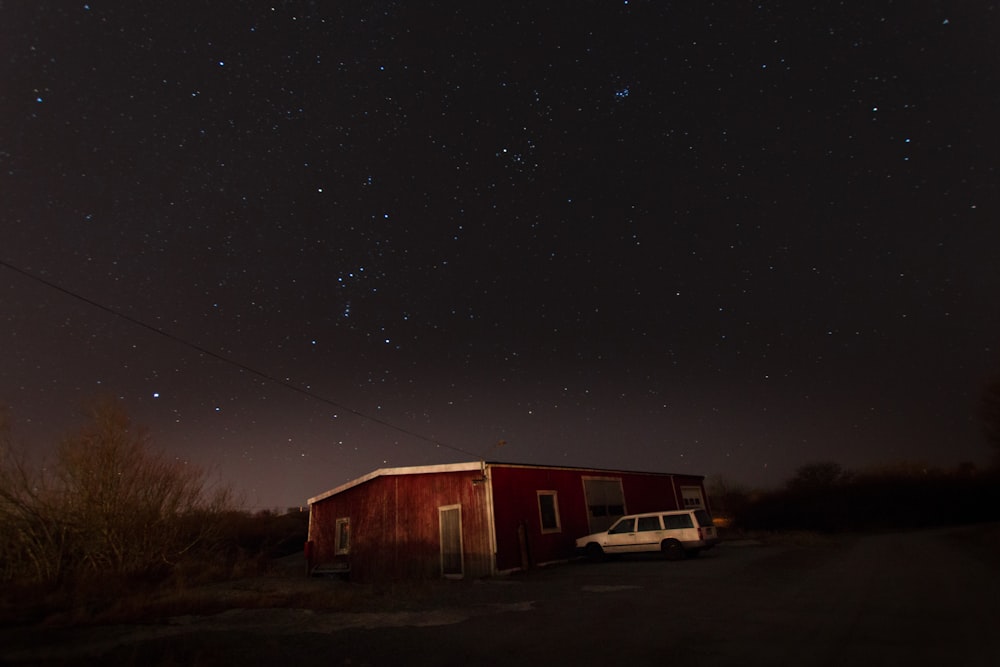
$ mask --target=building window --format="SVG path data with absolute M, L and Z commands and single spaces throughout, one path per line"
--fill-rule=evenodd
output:
M 595 533 L 605 531 L 620 517 L 626 513 L 624 495 L 620 478 L 583 477 L 583 481 L 585 500 L 588 510 L 590 532 Z
M 349 518 L 338 518 L 336 521 L 336 554 L 345 554 L 349 553 L 350 541 Z
M 540 517 L 541 533 L 547 533 L 560 532 L 561 528 L 557 495 L 557 491 L 538 491 L 537 494 Z

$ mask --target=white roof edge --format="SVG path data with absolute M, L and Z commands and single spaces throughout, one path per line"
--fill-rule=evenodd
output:
M 468 462 L 389 468 L 381 468 L 308 499 L 307 504 L 311 505 L 324 499 L 366 482 L 377 477 L 387 475 L 406 475 L 415 474 L 468 471 L 481 469 L 485 463 L 481 461 Z
M 559 466 L 539 464 L 525 464 L 484 461 L 473 461 L 456 463 L 387 468 L 381 468 L 308 499 L 308 506 L 380 476 L 389 475 L 403 475 L 477 470 L 483 467 L 515 467 L 572 470 L 584 472 L 638 474 L 677 477 L 700 477 L 704 480 L 704 475 L 685 473 L 673 473 L 570 466 Z

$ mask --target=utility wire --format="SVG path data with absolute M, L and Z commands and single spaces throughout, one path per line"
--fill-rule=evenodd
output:
M 430 437 L 402 427 L 388 421 L 353 408 L 276 377 L 218 353 L 126 314 L 38 276 L 1 259 L 0 265 L 25 277 L 133 324 L 148 330 L 205 355 L 254 375 L 262 379 L 279 385 L 310 398 L 422 441 L 474 457 L 478 460 L 481 456 L 456 446 L 450 445 Z

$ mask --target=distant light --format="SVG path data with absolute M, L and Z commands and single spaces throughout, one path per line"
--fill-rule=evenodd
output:
M 159 392 L 153 392 L 152 397 L 155 398 L 159 398 L 160 396 Z

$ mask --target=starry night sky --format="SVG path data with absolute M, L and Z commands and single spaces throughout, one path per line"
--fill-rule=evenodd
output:
M 485 459 L 719 475 L 747 485 L 778 485 L 803 463 L 832 460 L 853 468 L 906 460 L 948 466 L 989 457 L 975 414 L 981 386 L 1000 369 L 999 171 L 1000 5 L 990 2 L 410 2 L 7 2 L 0 4 L 0 401 L 8 404 L 18 438 L 42 457 L 78 422 L 81 402 L 104 392 L 121 398 L 133 420 L 150 428 L 156 446 L 235 485 L 251 508 L 289 506 L 379 467 Z

